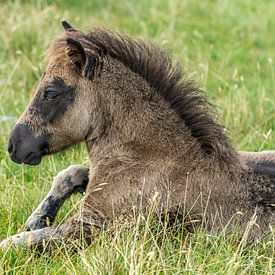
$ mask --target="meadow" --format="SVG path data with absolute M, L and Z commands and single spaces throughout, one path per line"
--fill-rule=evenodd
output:
M 71 164 L 79 163 L 90 166 L 84 143 L 52 156 L 46 157 L 39 166 L 33 167 L 12 163 L 6 151 L 9 131 L 27 105 L 43 72 L 43 53 L 53 37 L 63 31 L 60 22 L 64 19 L 80 30 L 86 31 L 93 26 L 100 25 L 139 38 L 152 41 L 168 51 L 175 61 L 179 61 L 189 77 L 195 79 L 218 109 L 218 120 L 223 123 L 233 143 L 238 149 L 252 151 L 274 149 L 275 130 L 275 1 L 263 0 L 124 0 L 119 1 L 107 0 L 49 1 L 35 0 L 0 1 L 0 240 L 23 229 L 26 219 L 36 207 L 49 189 L 54 175 Z M 12 251 L 0 252 L 0 274 L 183 274 L 275 274 L 275 238 L 274 233 L 253 246 L 238 242 L 236 236 L 223 234 L 219 236 L 212 236 L 200 231 L 186 237 L 186 231 L 179 226 L 172 230 L 163 225 L 147 220 L 140 219 L 136 225 L 118 223 L 100 235 L 90 247 L 85 246 L 81 249 L 70 247 L 57 248 L 51 254 L 28 251 Z M 75 212 L 81 198 L 78 194 L 67 202 L 57 217 L 57 224 Z

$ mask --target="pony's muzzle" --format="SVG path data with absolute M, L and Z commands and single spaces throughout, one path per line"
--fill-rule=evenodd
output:
M 31 165 L 36 165 L 41 162 L 42 158 L 45 154 L 48 143 L 49 136 L 47 134 L 39 136 L 38 137 L 34 136 L 32 132 L 28 126 L 24 124 L 17 124 L 11 133 L 8 146 L 8 150 L 10 157 L 14 162 L 19 163 L 23 163 Z

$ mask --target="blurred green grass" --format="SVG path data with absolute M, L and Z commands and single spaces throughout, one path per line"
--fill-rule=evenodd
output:
M 62 169 L 73 163 L 89 164 L 84 145 L 79 145 L 65 152 L 46 158 L 39 167 L 20 166 L 11 162 L 6 152 L 7 141 L 10 129 L 27 105 L 44 68 L 43 59 L 43 52 L 55 35 L 63 31 L 60 22 L 65 19 L 78 29 L 85 31 L 96 24 L 139 38 L 150 40 L 164 48 L 185 68 L 186 74 L 195 79 L 206 92 L 213 103 L 217 105 L 220 115 L 218 119 L 229 129 L 228 133 L 237 149 L 257 151 L 274 148 L 275 102 L 274 87 L 275 31 L 275 1 L 259 0 L 209 0 L 205 1 L 193 0 L 176 0 L 172 1 L 156 0 L 135 0 L 52 1 L 32 0 L 18 1 L 0 1 L 0 175 L 0 240 L 17 231 L 48 190 L 54 175 Z M 152 252 L 158 248 L 153 234 L 144 237 L 145 233 L 138 231 L 135 243 L 131 238 L 132 232 L 122 230 L 123 226 L 117 229 L 122 235 L 113 241 L 105 234 L 90 248 L 85 249 L 80 256 L 58 250 L 51 256 L 44 255 L 39 260 L 34 254 L 21 252 L 17 254 L 9 252 L 0 258 L 0 273 L 5 271 L 27 273 L 60 273 L 64 269 L 66 273 L 79 273 L 83 267 L 87 272 L 102 273 L 113 270 L 117 273 L 138 273 L 142 272 L 171 273 L 185 269 L 192 273 L 272 273 L 274 252 L 274 240 L 262 242 L 255 247 L 236 255 L 237 247 L 236 240 L 224 237 L 218 240 L 198 233 L 190 238 L 190 242 L 183 245 L 184 239 L 170 234 L 164 236 L 162 251 Z M 58 217 L 59 222 L 79 198 L 75 197 L 68 202 Z M 152 255 L 148 264 L 148 254 Z M 231 258 L 236 260 L 230 263 Z

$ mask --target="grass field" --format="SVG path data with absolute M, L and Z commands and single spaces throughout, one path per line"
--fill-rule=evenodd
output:
M 166 49 L 185 67 L 188 75 L 195 79 L 219 108 L 220 120 L 227 128 L 232 141 L 239 149 L 257 151 L 274 148 L 275 134 L 275 65 L 275 0 L 222 0 L 218 1 L 182 0 L 127 0 L 115 1 L 111 0 L 45 1 L 39 0 L 6 1 L 0 0 L 0 173 L 0 240 L 19 231 L 27 218 L 50 188 L 53 176 L 59 171 L 74 163 L 89 165 L 84 145 L 79 145 L 65 152 L 45 158 L 39 167 L 31 167 L 13 164 L 6 153 L 7 141 L 10 129 L 26 106 L 44 68 L 42 55 L 47 45 L 55 35 L 63 31 L 60 25 L 60 20 L 65 19 L 81 30 L 88 30 L 89 26 L 100 25 L 140 38 L 149 39 Z M 102 234 L 92 246 L 74 253 L 68 248 L 55 250 L 50 254 L 38 255 L 32 252 L 16 251 L 0 252 L 0 273 L 23 274 L 60 274 L 81 273 L 102 274 L 111 273 L 150 274 L 275 274 L 274 251 L 275 244 L 273 235 L 253 247 L 240 245 L 234 236 L 223 235 L 216 237 L 199 232 L 186 238 L 186 233 L 180 228 L 172 232 L 165 227 L 141 220 L 136 226 L 130 228 L 125 224 L 117 225 Z M 80 197 L 76 196 L 67 203 L 58 216 L 57 222 L 61 222 L 66 216 L 74 213 Z

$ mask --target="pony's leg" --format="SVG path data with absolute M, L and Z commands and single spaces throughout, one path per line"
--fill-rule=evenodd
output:
M 106 215 L 106 211 L 110 210 L 112 200 L 107 199 L 111 196 L 111 189 L 106 193 L 104 195 L 104 200 L 102 200 L 102 194 L 98 195 L 99 192 L 92 194 L 95 192 L 91 192 L 85 195 L 84 201 L 80 209 L 79 214 L 74 216 L 66 221 L 66 222 L 55 227 L 46 227 L 29 231 L 22 232 L 7 238 L 0 243 L 0 250 L 6 250 L 11 247 L 14 248 L 24 248 L 22 249 L 38 247 L 40 250 L 44 248 L 48 250 L 52 248 L 55 244 L 59 245 L 60 244 L 74 242 L 82 239 L 90 243 L 94 237 L 95 228 L 102 228 L 107 224 L 109 220 Z M 92 199 L 90 195 L 96 195 L 92 197 Z
M 93 186 L 93 181 L 90 179 L 83 202 L 81 204 L 79 214 L 69 219 L 64 223 L 55 227 L 47 227 L 35 230 L 23 232 L 13 236 L 9 237 L 0 243 L 0 249 L 5 250 L 10 247 L 15 247 L 30 248 L 35 246 L 40 247 L 45 244 L 50 249 L 55 243 L 59 244 L 77 241 L 80 239 L 85 239 L 85 241 L 90 242 L 94 239 L 95 228 L 102 228 L 108 225 L 111 221 L 124 214 L 130 213 L 134 203 L 139 195 L 138 190 L 140 189 L 133 183 L 133 187 L 125 192 L 125 184 L 123 181 L 119 182 L 116 181 L 111 184 L 106 183 L 96 184 L 94 189 Z
M 64 243 L 85 239 L 85 241 L 90 242 L 95 238 L 95 228 L 104 228 L 118 218 L 134 214 L 133 211 L 133 206 L 140 206 L 142 210 L 144 206 L 151 203 L 157 207 L 161 198 L 156 197 L 156 194 L 162 194 L 164 190 L 160 189 L 156 190 L 150 183 L 141 186 L 134 181 L 129 183 L 125 182 L 125 177 L 128 173 L 128 169 L 123 170 L 118 169 L 118 173 L 108 174 L 103 178 L 97 178 L 98 174 L 89 179 L 84 198 L 81 203 L 79 213 L 75 216 L 69 219 L 64 223 L 55 227 L 47 227 L 40 229 L 21 233 L 10 237 L 0 243 L 0 248 L 5 249 L 10 246 L 22 247 L 36 246 L 40 247 L 41 244 L 49 244 L 49 249 L 55 243 Z M 167 201 L 167 198 L 163 198 L 163 201 Z
M 55 227 L 47 227 L 40 229 L 29 231 L 22 232 L 18 234 L 11 236 L 0 242 L 0 250 L 4 251 L 10 248 L 14 248 L 31 249 L 36 247 L 40 250 L 46 249 L 47 251 L 51 249 L 54 245 L 61 245 L 59 244 L 78 242 L 79 245 L 79 240 L 83 240 L 92 241 L 92 232 L 95 232 L 95 228 L 99 228 L 101 227 L 96 220 L 93 224 L 92 219 L 90 216 L 91 223 L 89 224 L 81 222 L 77 216 L 74 216 L 66 221 L 66 222 Z
M 37 208 L 27 220 L 26 223 L 26 228 L 34 230 L 43 228 L 50 225 L 54 220 L 57 213 L 63 204 L 73 193 L 80 192 L 85 192 L 88 183 L 88 179 L 89 169 L 81 165 L 71 165 L 66 169 L 58 173 L 53 182 L 53 184 L 49 192 Z

